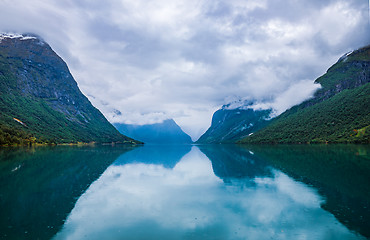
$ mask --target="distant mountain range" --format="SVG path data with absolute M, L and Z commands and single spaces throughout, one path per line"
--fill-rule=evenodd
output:
M 141 141 L 145 143 L 156 144 L 191 144 L 192 140 L 190 136 L 185 133 L 176 123 L 173 119 L 169 119 L 160 123 L 144 125 L 135 125 L 129 124 L 115 123 L 114 125 L 121 133 L 130 137 Z
M 228 109 L 224 107 L 213 114 L 212 125 L 200 138 L 197 143 L 221 143 L 238 141 L 238 143 L 370 143 L 370 46 L 345 54 L 322 76 L 314 82 L 323 86 L 315 92 L 314 97 L 289 109 L 282 114 L 273 119 L 267 120 L 271 110 L 255 111 L 247 106 L 235 109 Z
M 27 35 L 0 34 L 0 41 L 0 145 L 11 144 L 46 143 L 111 142 L 133 144 L 138 142 L 121 134 L 110 124 L 99 110 L 92 106 L 88 99 L 81 93 L 66 64 L 51 48 L 48 44 L 37 36 Z

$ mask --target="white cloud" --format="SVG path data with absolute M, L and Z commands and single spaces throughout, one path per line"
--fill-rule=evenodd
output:
M 113 0 L 108 2 L 77 1 L 3 0 L 0 4 L 0 31 L 23 32 L 33 32 L 42 36 L 67 63 L 81 90 L 111 121 L 123 121 L 129 123 L 150 123 L 172 117 L 196 139 L 210 124 L 211 112 L 225 103 L 224 98 L 235 95 L 270 102 L 279 113 L 292 103 L 310 96 L 314 88 L 313 81 L 335 62 L 343 53 L 369 43 L 368 16 L 368 4 L 358 0 L 344 1 L 340 0 L 320 1 L 237 0 L 227 1 L 218 0 L 134 1 Z M 123 112 L 121 118 L 114 118 L 113 109 Z M 301 89 L 302 85 L 311 91 Z M 295 91 L 296 95 L 287 93 Z
M 273 103 L 271 103 L 271 107 L 275 110 L 275 114 L 280 114 L 287 109 L 302 102 L 308 98 L 312 97 L 314 92 L 321 87 L 319 86 L 321 85 L 317 84 L 313 85 L 310 81 L 297 81 L 299 82 L 293 84 L 286 90 L 277 97 Z

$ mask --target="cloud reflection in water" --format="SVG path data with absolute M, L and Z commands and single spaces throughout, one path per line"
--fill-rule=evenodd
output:
M 230 179 L 225 183 L 213 173 L 211 162 L 197 147 L 193 147 L 191 151 L 186 155 L 171 169 L 159 164 L 129 163 L 122 165 L 111 165 L 97 181 L 81 196 L 66 221 L 62 230 L 56 235 L 56 239 L 247 239 L 358 239 L 358 237 L 350 232 L 329 213 L 320 208 L 323 199 L 317 194 L 315 190 L 301 183 L 295 181 L 280 171 L 272 170 L 272 174 L 265 177 Z

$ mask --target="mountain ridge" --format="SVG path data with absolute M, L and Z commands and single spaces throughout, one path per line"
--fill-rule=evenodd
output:
M 224 105 L 218 110 L 213 114 L 212 119 L 211 126 L 207 130 L 196 142 L 201 144 L 220 143 L 232 143 L 243 138 L 256 131 L 260 129 L 266 125 L 270 116 L 272 109 L 259 110 L 255 110 L 252 108 L 253 102 L 248 102 L 235 108 L 231 108 L 232 104 L 231 103 Z
M 0 119 L 0 145 L 9 144 L 56 143 L 99 142 L 134 143 L 138 142 L 119 133 L 106 119 L 102 113 L 91 104 L 87 97 L 83 95 L 69 70 L 67 65 L 52 49 L 45 41 L 33 35 L 11 35 L 2 34 L 0 38 L 0 108 L 1 112 Z

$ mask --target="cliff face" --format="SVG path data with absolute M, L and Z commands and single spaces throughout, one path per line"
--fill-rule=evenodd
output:
M 329 68 L 326 74 L 316 80 L 315 83 L 320 83 L 323 88 L 318 91 L 314 97 L 325 100 L 346 89 L 352 89 L 363 85 L 370 82 L 370 46 L 367 46 L 358 50 L 348 53 L 341 57 L 336 64 Z
M 344 55 L 322 76 L 314 82 L 321 84 L 322 88 L 317 91 L 313 98 L 293 107 L 271 121 L 268 126 L 255 134 L 246 138 L 241 141 L 243 143 L 300 143 L 321 142 L 346 143 L 350 142 L 363 143 L 370 143 L 370 46 L 368 46 Z
M 88 100 L 80 91 L 76 83 L 71 75 L 65 62 L 57 55 L 53 51 L 46 43 L 39 39 L 30 37 L 8 38 L 4 37 L 1 41 L 0 47 L 3 59 L 3 64 L 9 67 L 8 74 L 12 74 L 15 79 L 15 85 L 8 85 L 8 93 L 14 93 L 14 91 L 24 97 L 31 97 L 45 100 L 51 108 L 62 113 L 70 120 L 82 123 L 76 118 L 79 117 L 89 122 L 88 116 L 84 116 L 92 110 L 89 105 L 90 111 L 81 112 L 83 106 L 90 104 Z
M 79 141 L 86 142 L 135 142 L 120 134 L 90 102 L 80 91 L 66 64 L 51 48 L 47 43 L 35 36 L 28 36 L 0 35 L 0 89 L 1 93 L 0 100 L 1 115 L 0 120 L 0 144 L 9 143 L 18 143 L 30 141 L 75 142 Z

